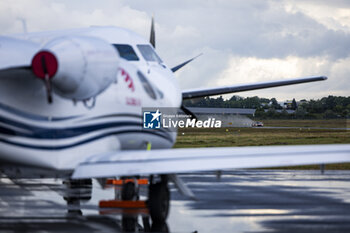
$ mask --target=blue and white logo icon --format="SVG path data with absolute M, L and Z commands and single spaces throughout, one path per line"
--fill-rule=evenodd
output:
M 161 128 L 161 117 L 162 113 L 158 111 L 160 110 L 158 108 L 156 112 L 152 111 L 147 111 L 143 112 L 143 127 L 147 129 L 157 129 Z

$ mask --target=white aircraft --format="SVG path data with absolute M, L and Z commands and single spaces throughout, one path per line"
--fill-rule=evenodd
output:
M 181 103 L 185 99 L 325 80 L 324 76 L 311 77 L 251 84 L 189 90 L 180 90 L 179 85 L 173 73 L 194 59 L 192 59 L 172 68 L 168 67 L 155 52 L 155 33 L 152 19 L 151 38 L 149 42 L 132 31 L 116 27 L 93 27 L 82 29 L 28 33 L 0 37 L 0 151 L 1 171 L 10 177 L 53 177 L 65 179 L 77 185 L 73 180 L 83 181 L 98 178 L 120 177 L 122 179 L 140 176 L 150 176 L 148 208 L 153 221 L 164 221 L 168 215 L 169 201 L 168 178 L 170 178 L 185 195 L 194 196 L 175 174 L 187 172 L 210 171 L 239 168 L 249 168 L 346 162 L 350 162 L 350 145 L 284 146 L 172 149 L 176 139 L 176 133 L 165 129 L 143 130 L 142 107 L 169 107 L 180 108 L 187 113 L 191 114 Z M 124 195 L 124 199 L 132 199 L 136 197 L 135 186 L 128 183 L 123 188 L 128 195 Z M 148 145 L 152 145 L 152 150 L 145 150 Z

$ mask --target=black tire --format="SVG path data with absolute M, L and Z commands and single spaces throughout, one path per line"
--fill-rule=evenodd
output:
M 167 224 L 164 220 L 164 222 L 153 222 L 151 230 L 151 232 L 160 232 L 165 233 L 169 232 L 169 229 Z
M 127 182 L 129 183 L 125 183 L 122 188 L 122 192 L 121 194 L 122 200 L 133 200 L 134 196 L 135 198 L 136 193 L 135 188 L 135 184 L 132 182 Z
M 149 195 L 148 206 L 151 218 L 153 223 L 164 223 L 167 218 L 169 210 L 170 204 L 170 193 L 167 184 L 168 183 L 162 182 L 158 183 L 149 185 Z
M 134 232 L 136 231 L 137 219 L 138 218 L 133 217 L 129 217 L 123 216 L 122 219 L 122 230 L 125 232 Z

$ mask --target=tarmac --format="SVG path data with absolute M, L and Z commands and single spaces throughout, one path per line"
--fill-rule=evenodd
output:
M 350 232 L 350 171 L 334 171 L 326 170 L 324 174 L 316 170 L 237 170 L 223 172 L 220 179 L 215 173 L 185 174 L 180 176 L 186 183 L 196 196 L 197 200 L 191 200 L 178 193 L 174 186 L 170 185 L 172 199 L 169 217 L 166 225 L 153 229 L 162 229 L 171 232 L 312 232 Z M 66 202 L 61 198 L 66 189 L 61 180 L 45 179 L 38 180 L 32 179 L 11 180 L 3 176 L 0 180 L 0 232 L 122 232 L 125 228 L 124 221 L 130 216 L 121 211 L 103 211 L 98 208 L 98 201 L 114 198 L 114 189 L 102 189 L 95 181 L 91 200 L 80 205 L 82 215 L 67 212 Z M 137 219 L 136 230 L 145 231 L 141 216 L 148 217 L 140 212 L 140 216 L 132 215 L 132 219 Z M 147 192 L 143 189 L 141 193 Z

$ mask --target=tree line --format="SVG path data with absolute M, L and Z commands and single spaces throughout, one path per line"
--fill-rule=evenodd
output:
M 350 97 L 334 96 L 330 96 L 315 100 L 314 99 L 308 100 L 303 99 L 297 102 L 294 98 L 291 103 L 288 104 L 287 109 L 291 109 L 295 111 L 289 114 L 285 107 L 281 106 L 275 98 L 267 99 L 269 98 L 260 98 L 256 96 L 252 97 L 247 97 L 233 96 L 229 99 L 224 100 L 222 96 L 216 98 L 208 97 L 200 98 L 193 100 L 185 100 L 184 105 L 188 107 L 199 107 L 222 108 L 252 108 L 256 109 L 255 116 L 256 118 L 295 119 L 323 119 L 346 118 L 350 118 Z

